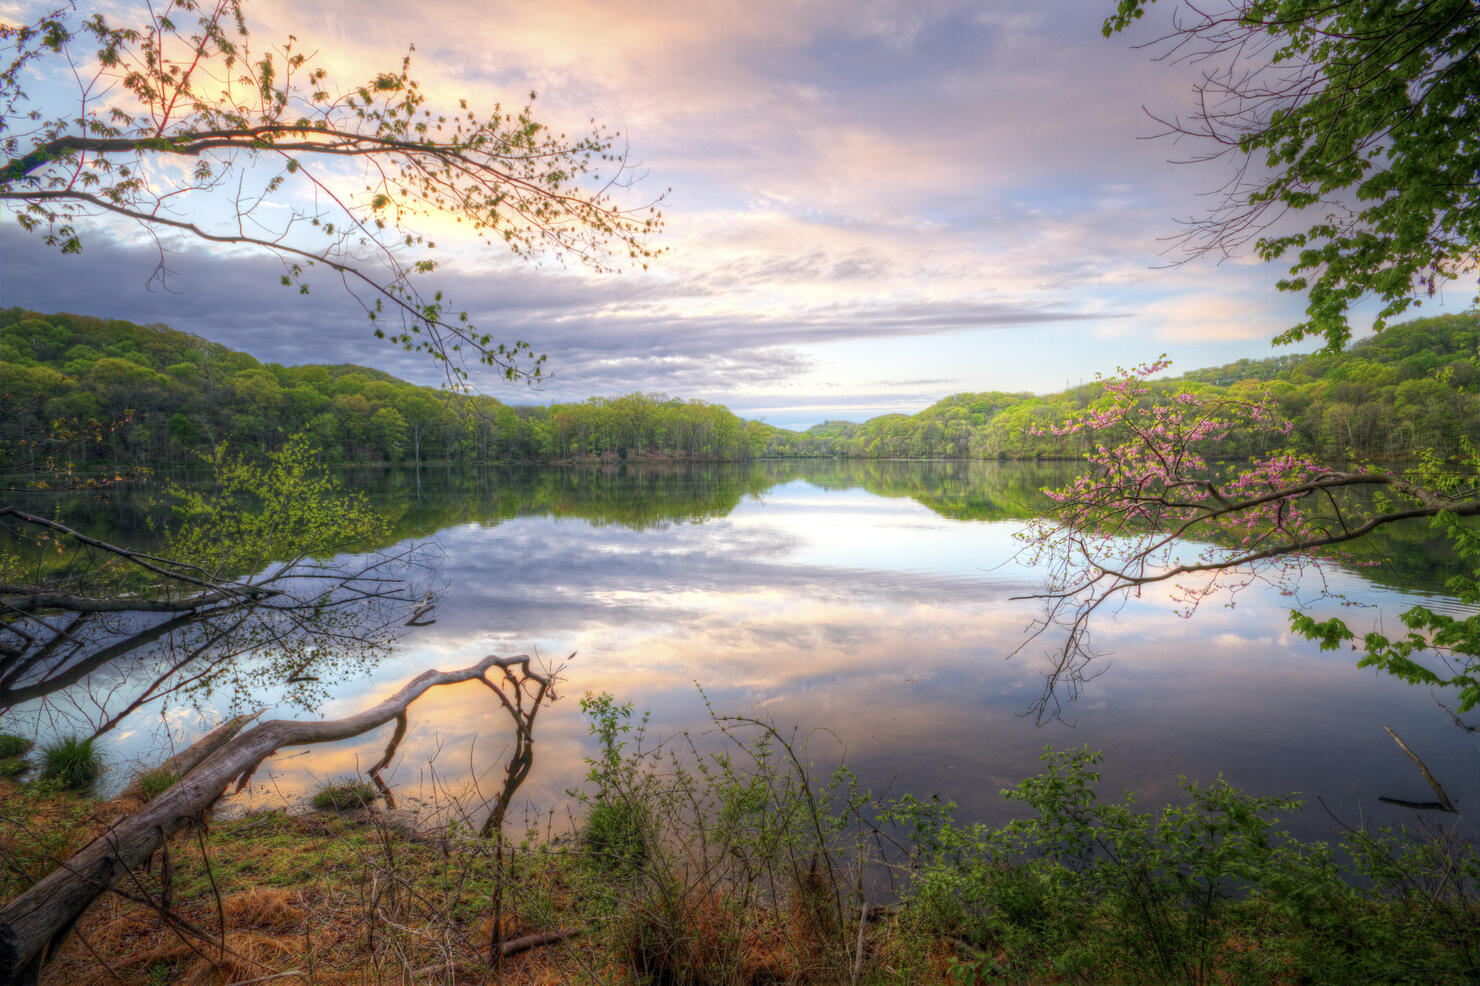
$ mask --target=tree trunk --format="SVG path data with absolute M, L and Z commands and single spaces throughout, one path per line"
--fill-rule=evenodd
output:
M 185 777 L 154 800 L 120 820 L 44 878 L 0 909 L 0 983 L 36 983 L 42 966 L 88 906 L 126 872 L 142 867 L 173 833 L 204 814 L 234 780 L 244 782 L 264 760 L 284 746 L 316 744 L 355 737 L 404 715 L 410 703 L 434 686 L 481 679 L 497 692 L 498 688 L 485 675 L 490 668 L 521 666 L 528 675 L 528 657 L 501 658 L 491 655 L 471 667 L 452 672 L 426 671 L 380 704 L 340 720 L 302 722 L 273 719 L 240 734 L 206 758 Z

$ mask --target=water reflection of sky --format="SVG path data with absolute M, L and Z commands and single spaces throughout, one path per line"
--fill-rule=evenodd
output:
M 433 625 L 410 635 L 392 660 L 339 686 L 321 714 L 332 718 L 364 708 L 427 667 L 460 668 L 487 653 L 533 653 L 554 664 L 571 654 L 559 702 L 542 713 L 536 731 L 536 765 L 520 800 L 561 811 L 593 748 L 576 701 L 584 691 L 606 691 L 651 712 L 650 738 L 709 729 L 697 682 L 719 712 L 760 715 L 798 733 L 814 759 L 828 765 L 842 756 L 874 791 L 939 793 L 961 803 L 968 817 L 999 821 L 1006 809 L 997 792 L 1034 771 L 1043 745 L 1088 746 L 1105 751 L 1104 777 L 1110 789 L 1131 788 L 1152 799 L 1174 796 L 1179 775 L 1208 782 L 1221 773 L 1237 785 L 1265 794 L 1300 791 L 1313 801 L 1304 826 L 1328 832 L 1316 795 L 1346 818 L 1393 819 L 1401 813 L 1376 805 L 1379 794 L 1428 801 L 1431 792 L 1381 728 L 1390 724 L 1420 753 L 1461 804 L 1480 800 L 1475 748 L 1422 690 L 1356 667 L 1351 652 L 1324 653 L 1287 633 L 1289 600 L 1259 586 L 1179 620 L 1164 593 L 1148 592 L 1096 626 L 1104 670 L 1060 721 L 1039 726 L 1022 714 L 1042 689 L 1043 649 L 1034 645 L 1010 660 L 1037 608 L 1008 598 L 1032 590 L 1035 575 L 1013 560 L 1019 523 L 946 520 L 907 497 L 885 498 L 857 489 L 825 490 L 798 479 L 744 500 L 729 515 L 702 523 L 667 522 L 641 531 L 565 518 L 522 516 L 491 526 L 465 522 L 436 533 L 447 590 Z M 505 715 L 484 687 L 474 684 L 434 690 L 413 706 L 410 728 L 388 779 L 407 797 L 478 800 L 466 790 L 471 776 L 491 796 L 511 734 Z M 390 734 L 388 728 L 358 741 L 279 755 L 253 780 L 253 799 L 270 802 L 373 764 Z M 1411 599 L 1337 572 L 1332 587 L 1378 609 L 1317 606 L 1319 615 L 1343 615 L 1358 628 L 1384 617 L 1390 630 Z M 140 757 L 160 728 L 146 724 L 114 742 L 121 757 Z M 182 717 L 172 724 L 182 743 L 193 727 Z

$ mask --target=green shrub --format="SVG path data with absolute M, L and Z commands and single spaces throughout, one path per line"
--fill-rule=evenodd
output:
M 0 760 L 6 760 L 23 757 L 30 752 L 34 745 L 34 740 L 12 734 L 0 733 Z
M 376 788 L 366 781 L 356 780 L 339 783 L 330 783 L 320 788 L 312 797 L 311 804 L 316 810 L 337 812 L 367 807 L 375 801 L 378 796 Z
M 641 807 L 636 803 L 620 797 L 607 800 L 599 797 L 591 803 L 581 835 L 582 845 L 598 862 L 634 868 L 640 867 L 647 854 L 644 831 L 645 825 Z
M 11 778 L 19 777 L 30 770 L 32 765 L 25 759 L 18 757 L 11 757 L 0 760 L 0 777 Z
M 891 804 L 886 819 L 913 831 L 919 867 L 907 902 L 906 925 L 923 934 L 962 940 L 984 957 L 974 972 L 1026 981 L 1236 983 L 1469 982 L 1480 965 L 1480 860 L 1473 845 L 1447 831 L 1354 833 L 1345 840 L 1347 869 L 1325 842 L 1300 843 L 1275 827 L 1299 802 L 1244 794 L 1220 780 L 1206 786 L 1183 782 L 1187 803 L 1149 812 L 1135 810 L 1131 796 L 1101 801 L 1095 790 L 1099 753 L 1047 751 L 1047 771 L 1003 793 L 1037 813 L 999 828 L 956 826 L 952 806 L 904 798 Z
M 577 798 L 588 806 L 585 823 L 580 833 L 581 843 L 598 865 L 638 869 L 647 857 L 647 832 L 650 820 L 644 781 L 634 762 L 621 754 L 633 727 L 630 722 L 633 711 L 632 704 L 618 705 L 608 693 L 588 694 L 580 701 L 581 708 L 588 718 L 590 731 L 599 740 L 600 758 L 586 760 L 589 767 L 587 780 L 596 786 L 595 795 L 577 794 Z
M 763 721 L 711 714 L 713 727 L 702 751 L 687 733 L 644 749 L 644 719 L 633 720 L 632 705 L 619 705 L 608 695 L 587 695 L 582 704 L 599 752 L 588 760 L 587 790 L 570 792 L 587 810 L 579 836 L 583 859 L 581 892 L 610 908 L 603 935 L 640 981 L 697 985 L 743 982 L 846 982 L 850 977 L 862 881 L 858 868 L 866 829 L 855 825 L 865 798 L 844 768 L 817 777 L 794 741 Z M 766 927 L 763 946 L 756 929 Z
M 94 738 L 81 739 L 72 735 L 44 748 L 42 759 L 42 780 L 52 783 L 63 789 L 70 790 L 85 789 L 97 781 L 102 771 L 102 761 L 95 748 Z

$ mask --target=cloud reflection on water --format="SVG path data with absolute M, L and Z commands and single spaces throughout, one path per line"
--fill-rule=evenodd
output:
M 1036 586 L 1034 573 L 1011 561 L 1016 522 L 951 521 L 910 500 L 791 482 L 705 523 L 666 523 L 639 530 L 546 516 L 521 516 L 490 526 L 464 522 L 437 533 L 448 590 L 433 626 L 419 632 L 369 679 L 347 681 L 322 713 L 332 717 L 365 707 L 427 667 L 462 667 L 486 653 L 535 653 L 556 664 L 574 650 L 558 704 L 542 713 L 536 728 L 536 766 L 519 797 L 543 809 L 564 805 L 593 748 L 575 700 L 583 691 L 605 691 L 652 712 L 651 736 L 710 729 L 696 681 L 719 712 L 760 715 L 815 739 L 814 754 L 826 767 L 842 754 L 874 791 L 937 793 L 960 802 L 967 817 L 1000 820 L 1007 809 L 996 792 L 1032 772 L 1044 744 L 1102 748 L 1108 789 L 1133 788 L 1150 799 L 1173 797 L 1180 774 L 1209 782 L 1219 773 L 1255 792 L 1319 795 L 1351 817 L 1359 798 L 1369 820 L 1388 816 L 1374 804 L 1379 794 L 1425 799 L 1421 780 L 1380 729 L 1389 723 L 1425 756 L 1458 801 L 1480 795 L 1472 751 L 1422 691 L 1356 668 L 1350 652 L 1326 653 L 1286 632 L 1287 599 L 1258 587 L 1240 594 L 1231 609 L 1210 601 L 1192 620 L 1177 620 L 1163 591 L 1148 592 L 1096 627 L 1105 669 L 1060 721 L 1039 727 L 1021 714 L 1040 692 L 1044 665 L 1036 646 L 1009 660 L 1037 606 L 1009 599 Z M 390 781 L 405 794 L 430 798 L 434 780 L 461 798 L 475 773 L 486 796 L 496 791 L 511 732 L 505 714 L 481 685 L 435 689 L 417 703 Z M 389 734 L 273 760 L 253 784 L 258 801 L 300 791 L 375 762 Z M 1338 575 L 1338 585 L 1387 602 L 1389 614 L 1409 604 L 1350 575 Z M 1308 811 L 1305 824 L 1323 832 L 1327 825 Z

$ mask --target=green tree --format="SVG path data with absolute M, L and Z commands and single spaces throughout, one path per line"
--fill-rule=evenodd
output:
M 413 458 L 419 465 L 423 456 L 423 445 L 427 440 L 434 425 L 445 409 L 431 393 L 418 388 L 402 388 L 394 397 L 395 408 L 411 441 Z
M 1208 159 L 1232 159 L 1236 166 L 1207 213 L 1191 222 L 1184 237 L 1191 254 L 1227 256 L 1250 244 L 1265 259 L 1294 258 L 1280 289 L 1308 294 L 1307 319 L 1278 337 L 1281 343 L 1319 335 L 1335 350 L 1351 335 L 1347 316 L 1353 303 L 1370 294 L 1383 302 L 1376 328 L 1446 281 L 1475 271 L 1480 236 L 1480 8 L 1471 0 L 1239 0 L 1227 5 L 1179 5 L 1171 31 L 1160 40 L 1169 57 L 1198 65 L 1197 108 L 1190 117 L 1161 119 L 1171 134 L 1200 141 Z M 1155 0 L 1122 0 L 1103 28 L 1107 37 L 1142 17 Z
M 370 440 L 379 447 L 383 458 L 388 461 L 398 461 L 403 458 L 408 426 L 401 414 L 394 407 L 382 407 L 372 414 L 368 424 Z
M 20 224 L 66 254 L 81 251 L 88 217 L 130 220 L 157 238 L 166 232 L 257 248 L 284 260 L 283 283 L 306 292 L 305 268 L 319 265 L 339 274 L 369 312 L 376 334 L 445 362 L 450 374 L 464 373 L 458 358 L 467 354 L 512 376 L 538 376 L 542 359 L 521 342 L 499 342 L 418 282 L 437 267 L 432 242 L 416 227 L 416 216 L 446 212 L 487 241 L 503 243 L 521 257 L 546 249 L 601 270 L 626 262 L 645 265 L 663 220 L 654 205 L 625 209 L 608 191 L 622 186 L 626 163 L 605 129 L 574 140 L 549 132 L 525 107 L 477 112 L 467 100 L 435 109 L 411 73 L 409 54 L 397 68 L 353 84 L 336 84 L 293 37 L 277 45 L 253 47 L 242 0 L 169 0 L 148 8 L 141 23 L 117 24 L 112 10 L 88 12 L 66 4 L 28 24 L 0 24 L 0 200 L 11 205 Z M 75 97 L 37 89 L 37 79 L 52 73 L 77 80 Z

